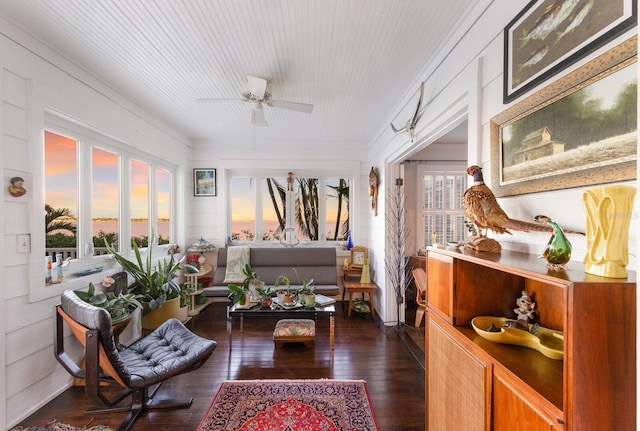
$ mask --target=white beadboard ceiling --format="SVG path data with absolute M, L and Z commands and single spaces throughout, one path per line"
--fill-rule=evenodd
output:
M 250 104 L 239 102 L 198 103 L 197 98 L 240 98 L 247 74 L 269 80 L 268 89 L 274 99 L 314 104 L 316 108 L 309 114 L 268 107 L 264 108 L 269 126 L 255 129 L 257 139 L 276 142 L 343 142 L 346 146 L 368 144 L 400 108 L 402 101 L 415 91 L 429 65 L 453 34 L 478 1 L 462 0 L 1 0 L 0 16 L 31 35 L 195 142 L 232 143 L 254 139 Z M 400 128 L 407 119 L 399 118 L 394 124 Z

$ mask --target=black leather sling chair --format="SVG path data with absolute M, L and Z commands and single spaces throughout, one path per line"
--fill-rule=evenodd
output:
M 97 412 L 130 411 L 117 430 L 129 430 L 141 412 L 147 409 L 189 407 L 193 398 L 179 401 L 170 399 L 154 399 L 155 394 L 161 383 L 171 377 L 200 368 L 211 355 L 216 346 L 216 342 L 197 336 L 176 319 L 169 320 L 152 332 L 123 350 L 119 352 L 113 338 L 111 318 L 107 311 L 84 302 L 72 291 L 68 290 L 61 295 L 61 305 L 56 306 L 55 319 L 56 320 L 54 349 L 56 358 L 71 375 L 85 380 L 85 393 L 96 406 L 87 412 Z M 63 321 L 67 323 L 74 335 L 84 347 L 84 369 L 78 366 L 64 350 L 64 342 Z M 109 398 L 104 392 L 103 382 L 116 383 L 125 388 Z M 130 394 L 131 403 L 123 402 Z

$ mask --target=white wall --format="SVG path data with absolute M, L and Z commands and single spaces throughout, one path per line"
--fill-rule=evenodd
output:
M 372 276 L 383 290 L 387 291 L 384 266 L 386 193 L 402 173 L 396 164 L 419 147 L 434 141 L 464 119 L 468 120 L 468 164 L 479 164 L 490 172 L 489 119 L 507 108 L 502 102 L 502 29 L 527 4 L 529 0 L 496 0 L 490 3 L 481 2 L 458 32 L 465 37 L 458 43 L 447 42 L 440 57 L 413 83 L 407 83 L 407 96 L 399 95 L 399 107 L 379 129 L 378 137 L 359 151 L 345 152 L 339 143 L 302 143 L 294 153 L 286 152 L 275 143 L 195 142 L 191 151 L 185 139 L 128 102 L 121 96 L 25 36 L 6 22 L 0 22 L 0 98 L 3 187 L 5 195 L 0 204 L 3 221 L 0 229 L 3 239 L 0 290 L 4 305 L 3 318 L 0 322 L 0 383 L 0 423 L 12 426 L 63 390 L 71 379 L 53 359 L 51 323 L 56 297 L 29 303 L 30 279 L 41 272 L 29 264 L 29 256 L 15 253 L 15 236 L 20 233 L 39 233 L 41 228 L 32 221 L 41 213 L 42 187 L 29 181 L 36 173 L 30 148 L 37 146 L 39 138 L 34 132 L 42 129 L 42 108 L 47 105 L 100 130 L 172 160 L 179 166 L 182 201 L 178 202 L 177 222 L 184 227 L 176 236 L 180 244 L 189 244 L 202 236 L 218 246 L 223 246 L 226 229 L 226 169 L 253 169 L 265 167 L 307 171 L 333 166 L 352 171 L 359 197 L 353 203 L 355 241 L 370 248 Z M 577 205 L 582 188 L 500 199 L 502 206 L 514 217 L 529 218 L 532 212 L 552 214 L 569 227 L 583 227 L 584 215 Z M 421 81 L 425 81 L 425 109 L 417 129 L 416 143 L 410 143 L 406 133 L 394 134 L 388 125 L 401 110 L 411 111 L 408 101 L 418 88 Z M 218 197 L 193 198 L 191 168 L 217 168 Z M 372 216 L 367 188 L 369 171 L 373 165 L 380 173 L 379 216 Z M 27 178 L 28 196 L 13 199 L 5 192 L 9 177 L 17 174 Z M 395 320 L 394 295 L 385 293 L 380 299 L 383 320 Z M 536 244 L 530 237 L 515 236 L 514 246 L 532 250 Z M 633 235 L 630 251 L 635 252 L 632 270 L 637 264 L 637 235 Z M 593 55 L 598 54 L 631 35 L 627 34 Z M 631 232 L 638 232 L 638 217 L 634 218 Z M 640 208 L 636 197 L 636 215 Z
M 393 114 L 369 148 L 370 164 L 379 167 L 382 177 L 387 180 L 380 187 L 387 192 L 397 174 L 397 168 L 392 165 L 401 161 L 420 147 L 435 141 L 463 119 L 468 116 L 468 165 L 477 164 L 483 167 L 485 172 L 491 172 L 490 141 L 490 119 L 508 108 L 502 101 L 503 29 L 514 16 L 526 5 L 528 1 L 497 0 L 488 5 L 482 4 L 466 19 L 474 24 L 459 43 L 450 51 L 446 49 L 436 67 L 428 69 L 407 91 L 408 96 L 398 105 L 403 107 Z M 499 203 L 511 217 L 529 221 L 537 214 L 549 214 L 562 226 L 569 229 L 584 231 L 585 218 L 581 198 L 586 186 L 570 189 L 499 199 Z M 407 115 L 415 108 L 411 98 L 419 87 L 421 81 L 425 81 L 425 108 L 416 130 L 415 143 L 410 143 L 408 133 L 394 134 L 388 125 L 396 116 Z M 504 249 L 511 249 L 532 253 L 541 253 L 548 239 L 548 234 L 536 234 L 515 232 L 513 236 L 502 235 L 497 238 L 502 244 Z M 370 247 L 376 250 L 385 250 L 384 212 L 376 218 L 370 217 Z M 635 270 L 638 262 L 638 237 L 636 233 L 640 230 L 640 219 L 636 214 L 630 228 L 630 262 L 628 269 Z M 637 30 L 632 30 L 591 55 L 566 71 L 572 70 L 635 34 Z M 584 256 L 585 242 L 583 237 L 571 236 L 574 248 L 573 259 L 581 261 Z M 395 316 L 391 295 L 387 295 L 385 307 L 385 320 L 393 320 Z M 379 252 L 371 265 L 379 273 L 384 273 L 384 258 Z M 375 280 L 384 290 L 389 290 L 384 279 Z M 640 197 L 636 196 L 635 215 L 640 209 Z M 623 183 L 637 185 L 636 180 Z M 486 175 L 485 181 L 490 185 L 490 177 Z M 381 203 L 385 199 L 381 191 Z
M 1 166 L 3 175 L 0 211 L 3 215 L 0 231 L 3 242 L 0 269 L 0 289 L 3 308 L 0 332 L 0 426 L 12 427 L 65 389 L 72 379 L 53 357 L 53 307 L 59 300 L 59 287 L 52 287 L 50 297 L 39 300 L 30 299 L 31 285 L 43 279 L 42 269 L 31 264 L 31 257 L 44 243 L 35 239 L 42 237 L 43 225 L 44 193 L 42 183 L 34 179 L 41 177 L 42 130 L 44 126 L 44 108 L 52 109 L 101 132 L 177 163 L 180 187 L 184 187 L 183 178 L 190 151 L 186 139 L 128 102 L 121 96 L 22 34 L 6 22 L 0 22 L 0 119 Z M 10 177 L 17 175 L 26 179 L 27 195 L 16 199 L 7 192 Z M 32 253 L 18 255 L 16 247 L 16 234 L 32 234 Z M 175 236 L 179 242 L 184 239 L 184 202 L 178 200 L 175 221 L 181 226 Z M 19 39 L 22 46 L 13 41 Z

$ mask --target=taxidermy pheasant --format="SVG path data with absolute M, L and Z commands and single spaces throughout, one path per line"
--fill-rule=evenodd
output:
M 542 215 L 537 215 L 535 219 L 538 223 L 550 225 L 553 229 L 552 235 L 541 257 L 545 258 L 549 267 L 555 269 L 565 269 L 564 265 L 570 261 L 572 247 L 571 244 L 565 235 L 561 227 L 556 223 L 552 221 L 549 217 Z
M 473 177 L 474 180 L 473 185 L 466 190 L 463 196 L 462 201 L 466 217 L 472 221 L 478 228 L 480 237 L 486 236 L 486 229 L 490 229 L 497 233 L 504 233 L 511 234 L 510 229 L 520 231 L 550 231 L 554 230 L 550 226 L 528 222 L 510 218 L 499 205 L 491 189 L 485 185 L 483 178 L 481 167 L 474 165 L 467 168 L 467 174 Z M 484 234 L 481 229 L 485 229 Z

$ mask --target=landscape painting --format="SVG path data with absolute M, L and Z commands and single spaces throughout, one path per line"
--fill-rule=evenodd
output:
M 497 180 L 496 195 L 503 196 L 631 179 L 636 177 L 637 143 L 637 61 L 632 58 L 589 80 L 534 107 L 503 121 L 498 118 L 492 121 L 492 147 L 499 171 L 492 179 Z

